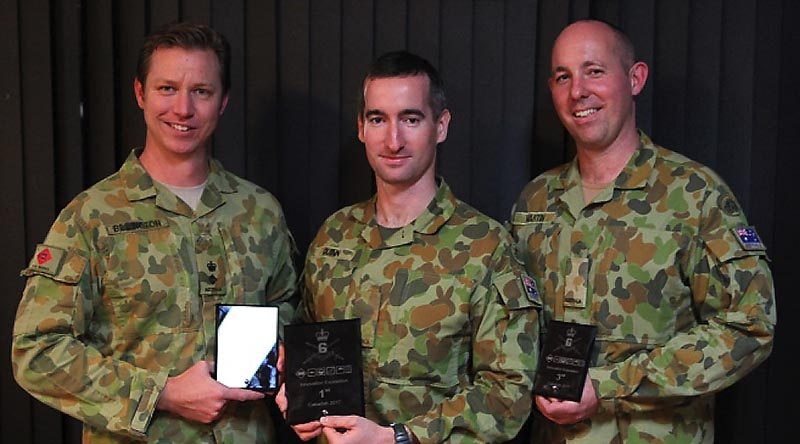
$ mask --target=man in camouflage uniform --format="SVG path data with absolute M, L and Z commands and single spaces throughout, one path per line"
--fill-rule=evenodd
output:
M 532 441 L 538 443 L 713 442 L 714 393 L 738 381 L 770 354 L 776 317 L 772 280 L 764 247 L 727 185 L 710 169 L 659 146 L 635 128 L 634 98 L 644 87 L 649 67 L 634 60 L 633 47 L 626 35 L 599 21 L 580 21 L 564 29 L 553 46 L 550 87 L 557 114 L 577 144 L 577 158 L 536 178 L 524 188 L 511 217 L 518 250 L 544 298 L 546 318 L 597 326 L 597 336 L 592 365 L 581 402 L 561 401 L 537 396 Z
M 384 55 L 372 65 L 365 79 L 362 108 L 358 118 L 358 133 L 376 177 L 377 194 L 371 199 L 345 208 L 328 217 L 310 246 L 305 267 L 304 309 L 308 320 L 319 321 L 360 318 L 364 371 L 366 418 L 355 416 L 323 417 L 318 421 L 294 427 L 303 440 L 323 433 L 330 443 L 455 442 L 500 442 L 514 437 L 529 414 L 532 370 L 537 360 L 539 295 L 526 292 L 524 272 L 513 257 L 511 237 L 500 224 L 455 198 L 445 182 L 435 177 L 436 146 L 446 139 L 450 117 L 438 72 L 426 61 L 404 51 Z M 412 441 L 402 440 L 405 431 Z
M 207 27 L 177 23 L 149 37 L 141 51 L 134 91 L 148 128 L 144 150 L 134 150 L 119 171 L 77 196 L 61 213 L 23 274 L 28 280 L 14 326 L 12 355 L 14 375 L 20 385 L 41 401 L 84 422 L 83 442 L 114 443 L 137 441 L 180 443 L 273 442 L 273 428 L 262 393 L 225 387 L 210 377 L 215 343 L 215 303 L 278 304 L 285 318 L 292 316 L 296 277 L 291 258 L 292 242 L 277 201 L 266 191 L 225 171 L 219 163 L 209 159 L 210 139 L 228 100 L 230 48 L 222 36 Z

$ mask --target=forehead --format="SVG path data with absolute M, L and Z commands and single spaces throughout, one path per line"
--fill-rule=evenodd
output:
M 426 75 L 413 75 L 415 76 L 392 77 L 366 79 L 364 86 L 364 97 L 366 109 L 399 107 L 402 108 L 416 108 L 420 109 L 428 107 L 429 89 L 430 81 Z
M 159 47 L 151 55 L 147 78 L 161 77 L 172 78 L 170 77 L 189 75 L 198 80 L 211 83 L 221 83 L 221 77 L 219 60 L 213 50 L 175 47 Z
M 553 46 L 551 57 L 552 69 L 556 69 L 560 67 L 568 67 L 576 64 L 580 65 L 588 62 L 609 63 L 617 57 L 615 49 L 616 39 L 612 30 L 605 25 L 593 23 L 578 23 L 568 27 L 560 34 Z

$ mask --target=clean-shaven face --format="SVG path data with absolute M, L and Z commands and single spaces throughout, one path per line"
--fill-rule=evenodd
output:
M 602 150 L 612 145 L 623 131 L 635 131 L 635 117 L 634 98 L 642 89 L 645 80 L 634 75 L 644 65 L 639 63 L 627 67 L 618 49 L 618 43 L 612 30 L 602 23 L 590 22 L 578 22 L 566 28 L 557 39 L 552 52 L 552 70 L 549 82 L 553 103 L 559 117 L 579 148 Z
M 176 47 L 172 48 L 158 48 L 152 54 L 149 71 L 144 84 L 136 80 L 134 86 L 137 101 L 143 112 L 147 129 L 145 150 L 157 150 L 169 155 L 189 156 L 197 153 L 206 154 L 212 136 L 227 103 L 227 95 L 223 93 L 219 64 L 216 54 L 211 49 L 186 49 Z
M 436 146 L 446 139 L 450 116 L 448 111 L 444 110 L 440 116 L 434 117 L 429 98 L 429 78 L 425 75 L 368 79 L 364 85 L 364 97 L 365 101 L 364 114 L 359 117 L 359 138 L 365 145 L 367 158 L 379 182 L 394 185 L 411 186 L 423 178 L 433 178 L 435 173 Z

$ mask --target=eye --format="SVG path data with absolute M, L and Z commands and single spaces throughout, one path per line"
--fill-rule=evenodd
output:
M 384 119 L 382 117 L 378 116 L 372 116 L 367 119 L 367 122 L 372 125 L 378 125 L 382 123 L 383 123 Z
M 209 90 L 204 88 L 199 88 L 195 89 L 195 94 L 202 97 L 208 97 L 213 93 Z
M 157 91 L 163 92 L 166 93 L 170 93 L 175 91 L 175 88 L 170 85 L 161 85 L 156 87 Z
M 599 68 L 590 68 L 588 71 L 589 76 L 592 77 L 598 77 L 604 74 L 604 70 L 603 70 Z
M 569 76 L 565 73 L 563 73 L 555 75 L 554 79 L 555 83 L 559 84 L 563 84 L 564 83 L 568 80 Z
M 415 126 L 419 124 L 421 120 L 419 117 L 415 116 L 409 116 L 402 120 L 406 123 L 411 126 Z

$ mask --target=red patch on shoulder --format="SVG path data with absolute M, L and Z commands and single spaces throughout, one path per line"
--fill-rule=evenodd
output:
M 46 248 L 40 252 L 37 256 L 37 261 L 39 265 L 42 265 L 48 262 L 52 259 L 52 255 L 49 249 L 50 248 Z

